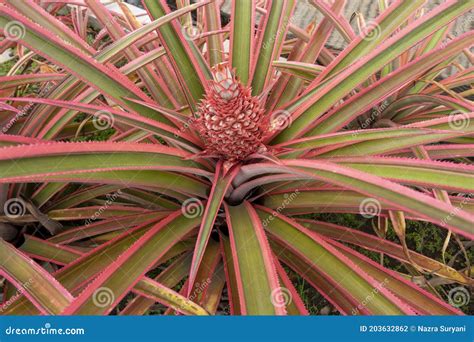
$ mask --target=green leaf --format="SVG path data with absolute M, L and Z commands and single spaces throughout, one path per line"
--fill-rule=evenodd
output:
M 353 43 L 352 46 L 348 47 L 348 53 L 341 56 L 326 76 L 329 77 L 371 52 L 376 47 L 389 37 L 390 35 L 410 18 L 417 9 L 424 5 L 425 0 L 413 0 L 409 1 L 403 1 L 395 3 L 389 8 L 387 12 L 382 13 L 383 17 L 375 23 L 374 27 L 369 27 L 373 29 L 373 32 L 367 32 L 370 37 L 366 39 L 360 38 L 356 44 Z
M 70 263 L 80 257 L 81 253 L 70 248 L 54 244 L 48 241 L 42 240 L 29 235 L 25 235 L 25 242 L 21 245 L 19 249 L 26 253 L 31 257 L 46 261 L 51 261 L 60 265 L 65 265 Z
M 157 276 L 155 278 L 156 281 L 169 288 L 173 288 L 183 279 L 188 275 L 189 268 L 191 264 L 192 257 L 192 253 L 187 253 L 180 256 L 170 265 Z M 153 299 L 143 296 L 137 296 L 129 302 L 125 308 L 119 313 L 122 315 L 144 315 L 156 301 Z
M 61 175 L 51 175 L 33 176 L 38 182 L 50 180 L 53 181 L 64 181 L 62 182 L 73 181 L 83 183 L 91 183 L 93 184 L 105 182 L 118 185 L 123 185 L 123 179 L 127 179 L 127 185 L 135 187 L 143 187 L 155 190 L 165 195 L 179 199 L 187 194 L 203 197 L 207 195 L 209 186 L 198 180 L 178 173 L 149 170 L 130 170 L 126 171 L 120 170 L 114 170 L 112 171 L 95 171 L 83 173 L 68 173 Z
M 118 301 L 125 296 L 128 292 L 137 282 L 170 248 L 187 234 L 198 224 L 199 220 L 195 218 L 189 219 L 183 216 L 180 210 L 161 221 L 141 236 L 127 251 L 122 254 L 112 263 L 108 265 L 98 277 L 94 279 L 90 285 L 85 289 L 63 313 L 66 314 L 102 314 L 110 312 Z M 110 305 L 104 306 L 95 304 L 95 294 L 101 289 L 105 289 L 113 295 L 113 300 Z M 163 296 L 168 295 L 178 300 L 179 299 L 172 296 L 161 288 Z
M 220 242 L 226 278 L 226 283 L 227 289 L 229 296 L 229 301 L 230 311 L 231 315 L 241 315 L 242 313 L 241 305 L 239 295 L 238 287 L 237 274 L 232 253 L 232 250 L 229 237 L 219 231 Z
M 135 292 L 153 299 L 172 308 L 177 311 L 187 315 L 197 315 L 201 316 L 210 314 L 206 310 L 197 304 L 176 292 L 155 281 L 145 277 L 138 282 L 134 289 Z
M 121 75 L 115 70 L 98 63 L 97 61 L 65 43 L 40 27 L 27 22 L 23 19 L 23 23 L 25 27 L 25 33 L 21 41 L 31 49 L 69 70 L 72 74 L 90 85 L 118 103 L 128 107 L 121 98 L 128 97 L 139 99 L 146 99 L 145 95 L 129 80 Z M 4 28 L 12 20 L 21 21 L 22 17 L 10 9 L 0 6 L 0 27 Z M 156 118 L 156 113 L 149 111 L 151 113 L 141 112 L 143 115 Z M 129 105 L 132 110 L 134 105 Z
M 203 1 L 182 8 L 172 12 L 153 21 L 131 32 L 125 36 L 111 44 L 105 48 L 101 52 L 101 61 L 107 61 L 116 56 L 120 52 L 138 40 L 142 38 L 166 24 L 177 18 L 206 4 L 207 3 Z
M 213 34 L 207 38 L 207 42 L 209 46 L 208 50 L 209 52 L 209 63 L 211 67 L 222 62 L 223 54 L 223 39 L 221 35 L 217 34 Z M 213 1 L 207 5 L 204 10 L 205 14 L 205 18 L 206 26 L 208 31 L 218 31 L 222 29 L 220 17 L 220 7 L 218 1 Z
M 304 168 L 314 179 L 322 180 L 377 198 L 385 200 L 393 204 L 401 210 L 412 213 L 444 227 L 449 227 L 463 235 L 469 237 L 473 235 L 472 230 L 472 226 L 474 222 L 474 216 L 445 203 L 411 189 L 375 176 L 349 168 L 343 167 L 332 163 L 294 160 L 287 164 L 290 165 Z M 452 215 L 453 211 L 457 215 Z
M 24 293 L 35 305 L 42 313 L 49 314 L 59 314 L 72 302 L 73 298 L 71 294 L 44 269 L 2 239 L 0 239 L 0 273 L 7 274 L 7 279 L 13 283 L 20 293 Z
M 264 164 L 257 164 L 242 167 L 243 172 L 251 173 L 253 169 L 265 167 L 265 171 L 276 173 L 283 172 L 288 167 L 286 173 L 298 175 L 305 175 L 310 179 L 318 180 L 326 182 L 342 188 L 356 191 L 374 199 L 386 201 L 398 209 L 420 217 L 446 228 L 450 228 L 462 235 L 470 238 L 473 236 L 472 231 L 472 226 L 474 222 L 474 216 L 466 211 L 460 209 L 412 189 L 376 176 L 350 168 L 345 167 L 332 162 L 322 161 L 296 160 L 283 160 L 284 165 Z
M 96 248 L 92 251 L 80 257 L 73 263 L 65 266 L 54 274 L 55 277 L 63 286 L 74 294 L 78 294 L 82 291 L 82 287 L 103 271 L 106 267 L 110 265 L 111 261 L 116 259 L 129 248 L 136 241 L 146 233 L 151 228 L 151 224 L 139 225 L 134 229 L 128 229 L 125 233 L 120 235 L 107 243 Z M 22 297 L 20 297 L 2 312 L 9 315 L 27 314 L 31 315 L 39 313 L 34 306 Z M 185 242 L 177 242 L 156 264 L 158 265 L 174 257 L 191 248 L 191 245 Z
M 226 206 L 226 212 L 230 238 L 230 242 L 237 281 L 242 314 L 253 315 L 265 315 L 286 314 L 285 309 L 279 305 L 275 305 L 273 300 L 275 292 L 279 290 L 278 278 L 273 260 L 272 254 L 261 223 L 250 203 L 246 202 L 238 206 Z
M 40 25 L 53 33 L 68 43 L 81 50 L 84 54 L 91 55 L 95 49 L 92 48 L 63 22 L 57 19 L 37 3 L 24 1 L 7 0 L 7 3 L 35 23 Z
M 392 242 L 386 239 L 357 230 L 325 222 L 309 220 L 298 220 L 299 223 L 309 229 L 330 239 L 356 245 L 366 249 L 386 254 L 398 260 L 405 262 L 409 262 L 403 248 L 397 243 Z M 409 253 L 411 259 L 418 265 L 430 273 L 435 274 L 462 284 L 471 284 L 473 280 L 461 272 L 457 271 L 453 268 L 426 256 L 410 250 Z
M 270 3 L 270 7 L 263 21 L 264 25 L 260 23 L 261 29 L 264 29 L 262 40 L 258 55 L 256 58 L 252 81 L 252 94 L 255 96 L 261 94 L 268 82 L 273 70 L 272 66 L 272 62 L 278 59 L 281 51 L 282 43 L 286 35 L 287 30 L 295 4 L 295 0 L 288 0 L 286 1 L 274 1 Z M 234 34 L 234 39 L 237 37 Z M 236 26 L 234 22 L 234 28 Z
M 309 131 L 305 134 L 306 136 L 317 135 L 336 131 L 355 118 L 369 107 L 372 107 L 390 94 L 409 82 L 416 80 L 426 71 L 447 59 L 458 54 L 472 42 L 472 38 L 468 35 L 464 35 L 452 41 L 442 48 L 425 55 L 401 67 L 364 90 L 360 95 L 346 101 L 343 105 L 338 107 L 325 118 L 325 120 Z M 373 122 L 379 119 L 386 114 L 377 113 L 375 117 L 370 118 Z M 392 111 L 392 104 L 385 110 Z M 421 99 L 413 99 L 416 103 L 420 103 Z M 404 103 L 405 106 L 410 103 Z
M 418 19 L 417 25 L 405 28 L 367 56 L 351 65 L 336 75 L 320 88 L 317 84 L 311 88 L 298 100 L 291 104 L 292 108 L 298 112 L 291 125 L 277 135 L 271 142 L 276 143 L 281 143 L 297 136 L 301 133 L 315 120 L 320 117 L 329 109 L 357 86 L 366 80 L 373 74 L 380 70 L 385 65 L 396 57 L 433 32 L 448 24 L 457 17 L 472 7 L 468 1 L 449 2 L 435 9 L 425 17 Z
M 103 57 L 102 53 L 98 53 L 94 58 L 82 53 L 81 51 L 73 48 L 47 31 L 36 25 L 32 25 L 26 22 L 25 19 L 13 11 L 1 7 L 0 12 L 3 14 L 0 17 L 0 27 L 7 25 L 11 20 L 24 21 L 25 31 L 22 42 L 31 49 L 69 70 L 73 74 L 52 91 L 63 98 L 66 90 L 80 90 L 81 85 L 77 83 L 76 77 L 85 82 L 93 88 L 113 99 L 116 102 L 146 117 L 165 123 L 170 124 L 169 120 L 150 108 L 142 108 L 131 102 L 122 100 L 125 98 L 130 98 L 138 100 L 147 100 L 146 95 L 133 83 L 114 68 L 102 65 Z M 87 103 L 91 101 L 97 97 L 97 94 L 93 93 L 81 100 Z M 70 116 L 66 117 L 70 120 Z
M 201 54 L 193 50 L 194 43 L 184 38 L 182 33 L 179 28 L 178 24 L 169 23 L 160 27 L 159 30 L 162 42 L 172 63 L 175 68 L 182 86 L 187 90 L 186 97 L 192 108 L 194 108 L 196 104 L 203 97 L 206 80 L 211 78 L 210 72 Z M 152 17 L 155 19 L 165 16 L 167 13 L 164 5 L 158 1 L 150 0 L 144 0 L 143 2 Z M 207 2 L 203 2 L 205 5 Z
M 371 260 L 366 256 L 356 252 L 349 248 L 337 242 L 332 242 L 341 252 L 365 272 L 385 286 L 389 290 L 397 295 L 402 300 L 415 309 L 419 314 L 426 315 L 446 315 L 461 314 L 460 310 L 442 300 L 431 293 L 419 287 L 409 280 L 402 278 L 402 276 L 391 270 L 387 269 Z
M 219 210 L 228 189 L 232 181 L 240 168 L 236 168 L 226 175 L 222 176 L 223 170 L 223 164 L 220 162 L 216 168 L 213 184 L 202 219 L 197 240 L 189 277 L 189 290 L 191 291 L 193 285 L 207 245 Z
M 458 164 L 444 163 L 442 162 L 425 164 L 421 163 L 418 165 L 414 164 L 410 158 L 405 164 L 402 159 L 381 158 L 378 160 L 373 159 L 373 163 L 361 160 L 360 162 L 349 159 L 347 161 L 339 160 L 338 163 L 370 174 L 396 181 L 402 184 L 407 184 L 423 186 L 461 192 L 474 192 L 474 170 L 466 168 L 457 168 Z
M 159 169 L 181 171 L 186 172 L 186 169 L 194 174 L 209 175 L 207 171 L 199 170 L 202 166 L 193 161 L 185 159 L 179 156 L 182 152 L 176 149 L 170 149 L 154 145 L 144 144 L 116 143 L 52 143 L 32 145 L 26 149 L 21 146 L 10 147 L 6 149 L 0 150 L 0 179 L 12 181 L 31 179 L 43 175 L 45 182 L 49 177 L 53 179 L 59 172 L 70 173 L 81 173 L 89 171 L 121 170 L 132 169 L 138 170 L 143 169 Z M 11 153 L 15 155 L 14 162 L 10 158 Z
M 231 45 L 231 64 L 235 71 L 236 75 L 243 84 L 247 84 L 250 76 L 251 61 L 251 57 L 254 40 L 255 10 L 255 0 L 250 0 L 242 1 L 236 0 L 232 0 L 231 20 L 232 26 L 230 39 Z
M 410 147 L 417 146 L 421 146 L 425 144 L 441 142 L 446 141 L 452 138 L 460 137 L 474 131 L 474 124 L 470 124 L 464 131 L 458 131 L 454 130 L 450 131 L 438 131 L 425 132 L 425 134 L 407 135 L 400 134 L 398 137 L 385 137 L 367 141 L 357 142 L 355 138 L 352 145 L 341 145 L 327 152 L 324 152 L 317 157 L 320 158 L 328 158 L 352 156 L 367 156 L 384 154 Z
M 307 81 L 311 81 L 324 70 L 324 66 L 317 65 L 310 63 L 305 63 L 293 61 L 273 61 L 273 66 L 279 69 L 283 72 L 285 72 L 297 77 L 299 77 Z
M 379 288 L 379 291 L 374 291 L 380 284 L 357 268 L 347 259 L 339 253 L 322 239 L 306 230 L 295 222 L 288 219 L 283 219 L 279 214 L 258 208 L 257 213 L 264 224 L 267 231 L 271 234 L 272 238 L 282 242 L 284 247 L 290 248 L 301 258 L 310 263 L 312 267 L 316 268 L 331 284 L 345 290 L 347 295 L 353 300 L 353 303 L 366 303 L 366 308 L 373 314 L 386 314 L 398 315 L 410 312 L 398 301 L 394 295 Z M 371 295 L 371 301 L 366 301 L 367 295 Z M 269 223 L 269 217 L 273 218 Z
M 170 214 L 167 212 L 159 213 L 155 211 L 147 213 L 140 213 L 127 216 L 123 216 L 119 218 L 112 217 L 112 218 L 99 221 L 68 229 L 48 239 L 48 242 L 60 244 L 67 244 L 84 239 L 95 237 L 95 236 L 125 229 L 132 228 L 141 224 L 153 222 L 154 218 L 157 221 Z
M 329 134 L 320 135 L 306 138 L 291 140 L 285 143 L 278 145 L 278 147 L 288 148 L 296 150 L 311 150 L 317 148 L 329 147 L 335 150 L 339 146 L 343 147 L 347 145 L 357 144 L 359 142 L 370 141 L 380 139 L 387 139 L 387 141 L 393 140 L 397 141 L 401 138 L 407 136 L 424 136 L 435 133 L 441 133 L 440 131 L 418 128 L 405 127 L 401 128 L 371 129 L 345 131 Z M 449 132 L 444 130 L 443 134 L 447 134 Z M 292 155 L 292 151 L 287 153 Z

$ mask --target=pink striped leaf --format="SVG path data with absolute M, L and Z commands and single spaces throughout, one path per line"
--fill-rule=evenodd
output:
M 370 198 L 386 201 L 390 203 L 399 209 L 419 216 L 429 221 L 451 229 L 456 232 L 467 237 L 472 237 L 472 225 L 474 222 L 474 216 L 471 214 L 416 191 L 398 184 L 364 172 L 338 165 L 334 163 L 321 161 L 285 160 L 284 165 L 288 166 L 286 173 L 295 174 L 305 174 L 310 178 L 324 181 L 339 186 L 362 193 Z M 259 164 L 265 167 L 265 172 L 285 172 L 285 167 L 278 165 L 265 165 Z M 242 168 L 242 170 L 253 172 L 258 164 L 254 164 Z M 456 216 L 451 214 L 456 212 Z
M 291 108 L 293 120 L 291 126 L 280 132 L 273 138 L 272 143 L 280 143 L 296 137 L 304 131 L 312 122 L 320 117 L 329 109 L 356 87 L 394 58 L 431 33 L 448 24 L 457 17 L 470 9 L 470 4 L 466 2 L 460 2 L 452 0 L 443 4 L 405 28 L 376 48 L 369 54 L 348 67 L 327 81 L 322 90 L 316 85 L 308 88 L 304 94 L 289 105 L 287 109 Z
M 219 162 L 216 168 L 212 189 L 207 201 L 205 210 L 202 217 L 201 224 L 198 235 L 189 277 L 189 291 L 191 291 L 207 245 L 210 237 L 213 226 L 223 201 L 232 181 L 239 170 L 238 166 L 232 170 L 226 175 L 224 176 L 223 163 Z M 185 205 L 183 210 L 187 210 Z M 198 203 L 202 206 L 201 202 Z
M 242 314 L 247 315 L 281 315 L 286 314 L 286 310 L 284 306 L 278 305 L 274 298 L 276 292 L 280 290 L 278 278 L 271 251 L 260 220 L 250 203 L 246 202 L 238 206 L 226 206 L 226 214 L 229 231 L 232 260 L 234 264 L 235 275 L 238 294 L 240 301 L 240 309 Z
M 352 303 L 365 304 L 365 308 L 372 314 L 412 314 L 414 310 L 381 286 L 380 282 L 370 276 L 350 260 L 320 237 L 293 221 L 277 213 L 262 207 L 257 207 L 258 214 L 271 238 L 276 240 L 318 271 L 332 286 L 339 289 L 341 293 L 348 297 Z M 373 295 L 372 301 L 368 302 L 364 299 L 369 295 Z
M 183 216 L 180 210 L 164 219 L 142 235 L 125 253 L 121 254 L 115 262 L 111 264 L 81 292 L 79 296 L 63 311 L 63 314 L 90 314 L 109 313 L 115 306 L 137 283 L 144 274 L 177 242 L 193 229 L 199 221 L 195 219 L 189 219 Z M 112 294 L 113 298 L 109 306 L 97 305 L 95 297 L 102 289 Z
M 42 314 L 59 314 L 69 305 L 73 302 L 73 296 L 52 276 L 45 270 L 24 254 L 2 239 L 0 239 L 0 273 L 17 288 L 20 294 L 24 294 L 35 306 Z M 0 306 L 0 312 L 5 312 L 4 308 Z M 6 305 L 7 310 L 9 305 Z
M 408 262 L 402 247 L 400 245 L 385 239 L 353 229 L 329 223 L 319 221 L 298 219 L 298 222 L 309 229 L 329 239 L 357 245 L 370 250 L 383 253 L 404 262 Z M 468 277 L 464 274 L 440 262 L 413 251 L 409 251 L 411 259 L 419 266 L 423 268 L 427 271 L 440 276 L 457 282 L 463 284 L 472 284 L 473 280 Z
M 343 253 L 347 257 L 353 262 L 364 270 L 368 274 L 377 280 L 386 288 L 412 307 L 419 315 L 462 315 L 461 311 L 445 302 L 431 293 L 419 287 L 413 283 L 405 279 L 397 273 L 381 266 L 377 263 L 362 254 L 358 253 L 341 243 L 333 241 L 328 241 Z

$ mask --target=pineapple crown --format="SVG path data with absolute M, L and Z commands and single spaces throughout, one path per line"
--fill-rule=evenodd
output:
M 236 78 L 233 70 L 229 67 L 227 63 L 222 63 L 215 65 L 212 69 L 212 73 L 213 79 L 210 83 L 209 88 L 214 91 L 208 91 L 208 94 L 218 96 L 221 100 L 228 101 L 237 97 L 241 93 L 241 89 L 242 85 Z

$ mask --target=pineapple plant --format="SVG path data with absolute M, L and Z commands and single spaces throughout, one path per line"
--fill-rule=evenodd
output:
M 323 19 L 300 28 L 294 19 L 298 1 L 230 1 L 230 22 L 221 21 L 222 1 L 178 1 L 172 10 L 164 0 L 142 0 L 143 13 L 135 13 L 122 1 L 111 6 L 96 0 L 67 3 L 3 0 L 0 4 L 0 52 L 11 50 L 16 55 L 0 79 L 0 278 L 2 315 L 141 315 L 151 313 L 169 315 L 299 315 L 336 313 L 346 315 L 453 315 L 467 313 L 472 285 L 473 191 L 474 115 L 472 101 L 472 31 L 455 36 L 451 32 L 452 22 L 464 20 L 473 7 L 470 1 L 450 0 L 427 11 L 424 1 L 378 1 L 378 16 L 371 21 L 357 13 L 351 19 L 344 16 L 345 0 L 309 1 Z M 432 255 L 421 254 L 407 240 L 414 224 L 429 225 L 444 238 L 443 246 Z M 300 282 L 319 296 L 323 308 L 312 309 Z M 343 50 L 332 49 L 327 43 L 333 33 L 344 40 Z M 357 220 L 351 227 L 340 222 L 347 215 Z

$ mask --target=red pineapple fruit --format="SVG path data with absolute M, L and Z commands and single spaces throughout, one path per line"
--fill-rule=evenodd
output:
M 251 154 L 265 150 L 262 141 L 268 130 L 268 121 L 265 117 L 263 107 L 259 98 L 251 95 L 251 89 L 238 81 L 227 63 L 221 63 L 212 68 L 213 79 L 208 84 L 205 97 L 199 107 L 196 127 L 205 144 L 207 154 L 216 155 L 227 161 L 236 162 L 243 160 Z

